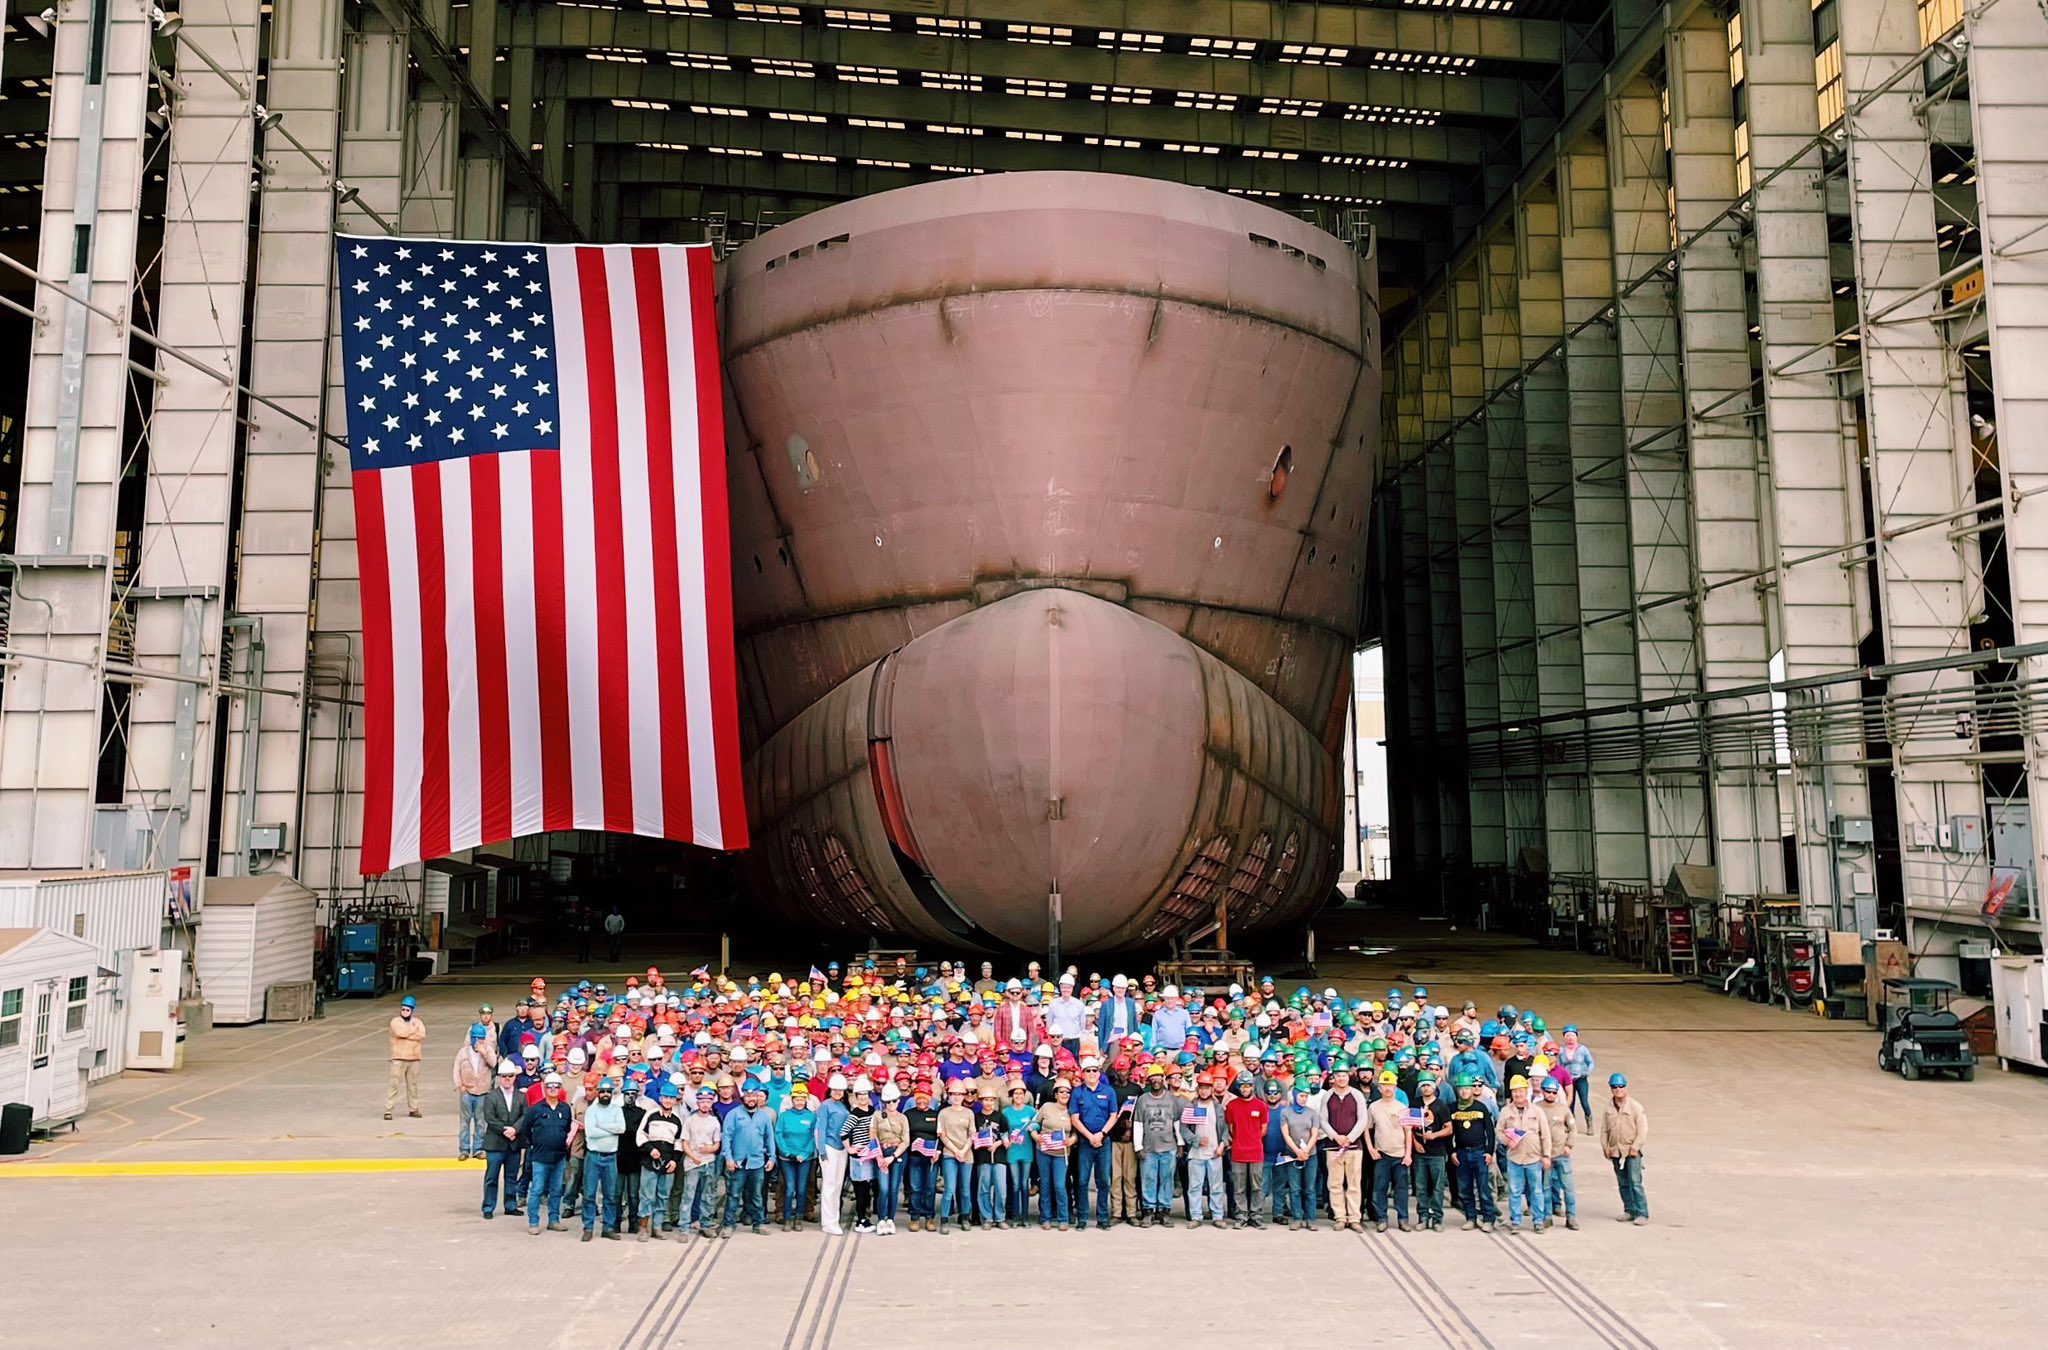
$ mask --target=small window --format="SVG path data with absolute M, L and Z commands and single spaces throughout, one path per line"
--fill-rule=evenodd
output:
M 74 977 L 68 983 L 65 1029 L 68 1034 L 82 1032 L 86 1023 L 86 1007 L 89 994 L 89 980 L 85 977 Z
M 0 1048 L 18 1045 L 21 1040 L 21 1026 L 24 990 L 18 988 L 0 992 Z

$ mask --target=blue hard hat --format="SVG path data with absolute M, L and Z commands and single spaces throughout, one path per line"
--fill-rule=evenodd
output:
M 1501 1024 L 1495 1020 L 1487 1020 L 1481 1026 L 1480 1035 L 1481 1039 L 1489 1040 L 1501 1033 Z
M 471 1025 L 469 1032 L 470 1039 L 481 1039 L 487 1037 L 489 1033 L 486 1027 L 481 1023 L 476 1023 Z
M 1418 985 L 1413 992 L 1413 997 L 1418 1001 L 1422 1000 L 1427 997 L 1427 989 Z
M 1402 997 L 1401 990 L 1397 987 L 1393 987 L 1388 990 L 1388 999 L 1391 1003 L 1400 1001 Z
M 672 1082 L 665 1082 L 660 1089 L 660 1097 L 664 1100 L 673 1100 L 681 1096 L 676 1084 Z
M 414 996 L 408 995 L 401 999 L 401 1007 L 408 1008 L 417 1008 L 417 1001 Z
M 1567 1024 L 1562 1029 L 1562 1033 L 1567 1034 L 1578 1034 L 1578 1027 L 1574 1024 Z
M 1625 1075 L 1617 1072 L 1609 1076 L 1608 1084 L 1610 1088 L 1619 1087 L 1626 1087 L 1628 1084 Z

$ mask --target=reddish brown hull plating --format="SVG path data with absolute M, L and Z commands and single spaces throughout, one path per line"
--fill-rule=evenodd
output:
M 1340 813 L 1330 715 L 1345 695 L 1358 622 L 1378 414 L 1378 325 L 1372 274 L 1340 241 L 1252 202 L 1171 184 L 1101 174 L 1030 174 L 966 179 L 867 198 L 808 216 L 758 239 L 729 259 L 724 285 L 736 590 L 749 755 L 749 805 L 763 890 L 802 921 L 952 944 L 1044 946 L 1056 888 L 1064 947 L 1085 950 L 1159 941 L 1204 921 L 1225 893 L 1236 927 L 1296 918 L 1326 892 Z

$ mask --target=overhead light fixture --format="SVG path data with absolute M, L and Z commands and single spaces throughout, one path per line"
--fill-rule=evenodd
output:
M 23 15 L 23 22 L 30 30 L 43 39 L 50 39 L 53 35 L 57 14 L 56 9 L 47 8 L 37 15 Z
M 258 130 L 269 131 L 280 125 L 283 119 L 283 114 L 281 110 L 270 110 L 261 104 L 256 104 L 253 110 L 257 120 Z
M 175 36 L 182 27 L 183 22 L 182 15 L 167 14 L 161 7 L 152 6 L 151 18 L 160 36 L 169 37 Z
M 336 180 L 333 184 L 338 203 L 343 204 L 353 203 L 359 198 L 361 189 L 347 185 L 340 180 Z

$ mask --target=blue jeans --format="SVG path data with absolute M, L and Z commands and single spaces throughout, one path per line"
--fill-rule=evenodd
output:
M 487 1216 L 494 1214 L 501 1196 L 507 1212 L 518 1213 L 520 1195 L 517 1190 L 517 1177 L 519 1169 L 519 1155 L 517 1150 L 487 1151 L 484 1155 L 486 1165 L 483 1183 L 482 1213 Z
M 904 1159 L 899 1157 L 886 1168 L 877 1166 L 877 1219 L 893 1222 L 897 1215 L 901 1188 L 905 1169 Z
M 1008 1199 L 1007 1203 L 1010 1220 L 1020 1222 L 1028 1219 L 1031 1184 L 1036 1164 L 1035 1156 L 1010 1159 L 1006 1164 L 1008 1175 Z
M 1190 1222 L 1199 1222 L 1205 1218 L 1220 1221 L 1225 1214 L 1224 1171 L 1222 1158 L 1201 1159 L 1189 1157 L 1186 1201 Z M 1208 1211 L 1204 1215 L 1204 1200 Z
M 1564 1155 L 1552 1159 L 1548 1174 L 1547 1203 L 1544 1218 L 1552 1217 L 1561 1211 L 1569 1219 L 1576 1219 L 1576 1196 L 1571 1155 Z
M 1140 1154 L 1140 1194 L 1142 1209 L 1149 1214 L 1162 1214 L 1171 1209 L 1174 1189 L 1175 1154 L 1169 1152 L 1147 1152 Z
M 786 1223 L 802 1221 L 806 1216 L 810 1175 L 814 1161 L 808 1158 L 798 1159 L 783 1157 L 778 1163 L 783 1185 L 782 1202 L 782 1221 Z
M 1466 1149 L 1456 1151 L 1455 1162 L 1459 1182 L 1460 1202 L 1467 1221 L 1478 1221 L 1490 1224 L 1497 1220 L 1498 1213 L 1491 1181 L 1486 1164 L 1488 1156 L 1486 1150 Z
M 566 1159 L 543 1161 L 536 1159 L 531 1164 L 531 1181 L 526 1199 L 529 1228 L 538 1228 L 541 1220 L 539 1205 L 544 1196 L 549 1203 L 548 1223 L 560 1223 L 563 1177 Z
M 691 1168 L 679 1174 L 675 1184 L 677 1222 L 673 1226 L 678 1229 L 686 1229 L 694 1225 L 707 1234 L 718 1227 L 719 1185 L 719 1169 L 716 1161 Z
M 1593 1114 L 1590 1102 L 1591 1079 L 1587 1077 L 1581 1077 L 1573 1080 L 1573 1091 L 1579 1110 L 1583 1113 L 1589 1132 L 1593 1123 Z
M 939 1173 L 938 1160 L 912 1151 L 906 1154 L 902 1162 L 908 1168 L 904 1185 L 907 1190 L 910 1218 L 914 1221 L 935 1218 L 935 1188 Z
M 603 1210 L 603 1224 L 608 1231 L 619 1228 L 619 1188 L 616 1153 L 587 1152 L 584 1161 L 584 1202 L 582 1207 L 583 1229 L 591 1232 L 599 1217 L 600 1203 Z
M 973 1163 L 971 1159 L 963 1160 L 947 1156 L 941 1159 L 941 1169 L 944 1185 L 944 1196 L 939 1202 L 939 1218 L 963 1222 L 973 1215 L 974 1209 Z
M 1007 1196 L 1010 1167 L 1004 1163 L 985 1162 L 975 1166 L 977 1212 L 982 1223 L 990 1225 L 1007 1220 Z
M 1372 1191 L 1375 1209 L 1379 1216 L 1379 1222 L 1386 1222 L 1389 1214 L 1390 1190 L 1394 1216 L 1404 1223 L 1409 1219 L 1410 1165 L 1402 1160 L 1386 1156 L 1373 1161 Z
M 1642 1160 L 1639 1155 L 1634 1157 L 1619 1157 L 1611 1159 L 1623 1208 L 1630 1217 L 1648 1217 L 1647 1199 L 1642 1180 Z
M 643 1169 L 640 1176 L 640 1217 L 650 1222 L 650 1231 L 657 1234 L 663 1231 L 667 1221 L 670 1196 L 678 1175 L 649 1166 Z
M 1309 1157 L 1301 1163 L 1302 1175 L 1300 1182 L 1300 1194 L 1303 1199 L 1303 1206 L 1296 1216 L 1306 1222 L 1315 1223 L 1321 1214 L 1327 1200 L 1327 1195 L 1324 1189 L 1323 1149 L 1312 1149 Z
M 725 1204 L 724 1225 L 729 1228 L 735 1227 L 742 1217 L 752 1226 L 760 1226 L 766 1222 L 766 1168 L 741 1168 L 727 1171 L 728 1191 Z
M 1509 1162 L 1507 1170 L 1509 1193 L 1509 1221 L 1512 1228 L 1521 1228 L 1525 1209 L 1532 1225 L 1542 1220 L 1548 1208 L 1548 1187 L 1541 1163 L 1521 1163 Z
M 481 1152 L 485 1134 L 484 1116 L 485 1094 L 459 1094 L 458 1157 L 465 1157 L 472 1153 Z
M 1306 1164 L 1289 1156 L 1278 1160 L 1273 1166 L 1273 1184 L 1275 1191 L 1275 1219 L 1280 1222 L 1313 1221 L 1313 1199 L 1307 1188 L 1308 1170 Z
M 1041 1152 L 1038 1156 L 1038 1169 L 1040 1222 L 1041 1228 L 1056 1223 L 1064 1225 L 1070 1221 L 1066 1183 L 1069 1161 L 1065 1153 Z
M 1111 1219 L 1110 1189 L 1112 1176 L 1113 1146 L 1106 1138 L 1100 1146 L 1082 1142 L 1078 1147 L 1076 1196 L 1077 1208 L 1076 1222 L 1084 1226 L 1089 1222 L 1091 1213 L 1089 1190 L 1091 1177 L 1094 1183 L 1095 1211 L 1101 1227 L 1108 1227 Z
M 1425 1154 L 1417 1154 L 1414 1163 L 1414 1183 L 1417 1217 L 1425 1221 L 1440 1221 L 1444 1214 L 1444 1196 L 1447 1156 Z

